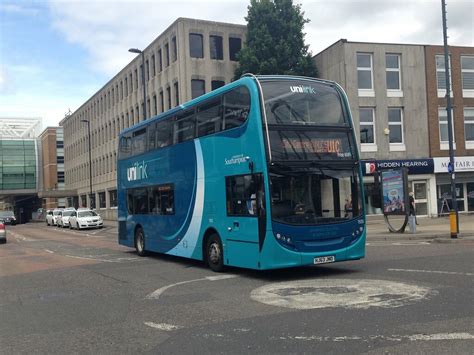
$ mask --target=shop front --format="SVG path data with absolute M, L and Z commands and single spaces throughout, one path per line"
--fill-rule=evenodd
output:
M 408 189 L 413 192 L 418 216 L 436 216 L 438 212 L 437 203 L 437 199 L 436 180 L 434 172 L 434 161 L 430 158 L 425 159 L 384 160 L 361 160 L 362 170 L 364 175 L 365 201 L 366 213 L 369 215 L 378 214 L 382 214 L 382 209 L 375 207 L 376 202 L 380 197 L 380 192 L 374 182 L 374 173 L 384 170 L 408 168 Z
M 474 156 L 466 156 L 464 157 L 455 157 L 455 180 L 456 184 L 455 188 L 456 192 L 456 199 L 459 213 L 474 212 Z M 434 157 L 434 170 L 436 177 L 436 183 L 438 214 L 441 215 L 448 213 L 452 205 L 451 186 L 450 174 L 448 172 L 449 157 Z

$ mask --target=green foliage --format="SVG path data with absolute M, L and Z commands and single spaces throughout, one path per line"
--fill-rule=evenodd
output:
M 276 74 L 299 75 L 317 77 L 317 71 L 308 48 L 304 41 L 303 27 L 309 20 L 305 19 L 300 5 L 294 5 L 292 0 L 251 0 L 246 18 L 247 22 L 247 33 L 246 44 L 239 53 L 239 61 L 240 65 L 234 73 L 237 80 L 243 73 L 263 74 Z

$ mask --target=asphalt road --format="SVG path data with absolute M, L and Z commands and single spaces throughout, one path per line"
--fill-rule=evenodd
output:
M 231 268 L 222 274 L 213 273 L 199 262 L 160 255 L 140 258 L 130 249 L 117 245 L 116 229 L 77 231 L 63 230 L 38 223 L 8 227 L 8 243 L 0 246 L 0 354 L 29 353 L 92 353 L 96 354 L 141 353 L 181 354 L 186 353 L 249 353 L 404 354 L 408 353 L 453 354 L 471 354 L 474 347 L 474 240 L 460 240 L 444 243 L 431 242 L 425 239 L 402 242 L 369 241 L 366 260 L 322 266 L 261 272 Z

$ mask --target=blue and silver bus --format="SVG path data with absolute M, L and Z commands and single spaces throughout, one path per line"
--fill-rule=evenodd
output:
M 256 76 L 249 74 L 238 80 L 127 129 L 120 133 L 117 164 L 119 244 L 137 249 L 138 255 L 155 252 L 202 260 L 214 271 L 220 271 L 227 265 L 261 270 L 319 264 L 359 259 L 365 257 L 365 217 L 363 206 L 361 168 L 349 105 L 343 89 L 334 82 L 303 77 L 285 76 Z

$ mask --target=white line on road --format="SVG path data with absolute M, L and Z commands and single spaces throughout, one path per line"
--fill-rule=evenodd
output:
M 230 274 L 228 275 L 208 276 L 203 278 L 192 280 L 184 281 L 169 285 L 163 287 L 156 290 L 145 297 L 147 299 L 159 299 L 159 298 L 166 290 L 175 286 L 176 286 L 189 283 L 201 281 L 215 281 L 237 277 L 239 275 L 234 275 Z
M 55 252 L 53 251 L 48 249 L 44 249 L 44 251 L 48 252 L 48 253 L 52 254 Z
M 161 330 L 166 331 L 170 331 L 177 330 L 182 328 L 181 326 L 171 325 L 173 324 L 160 323 L 148 322 L 144 322 L 144 324 L 150 327 Z
M 452 275 L 470 276 L 474 276 L 474 273 L 454 272 L 445 271 L 431 270 L 426 270 L 406 269 L 399 269 L 391 268 L 387 270 L 389 271 L 402 272 L 406 272 L 425 273 L 441 274 Z
M 141 260 L 144 258 L 118 258 L 107 260 L 109 259 L 100 259 L 95 257 L 79 256 L 69 255 L 65 255 L 63 256 L 68 257 L 80 259 L 97 261 L 101 262 L 118 263 L 122 262 L 123 261 L 134 261 Z
M 328 336 L 281 336 L 272 339 L 277 340 L 289 340 L 312 341 L 338 342 L 349 341 L 361 341 L 365 342 L 377 340 L 399 342 L 404 340 L 415 341 L 430 341 L 453 340 L 474 340 L 474 335 L 466 332 L 456 332 L 452 333 L 423 334 L 405 335 L 396 335 L 386 336 L 382 335 L 356 336 L 338 336 L 334 337 Z

